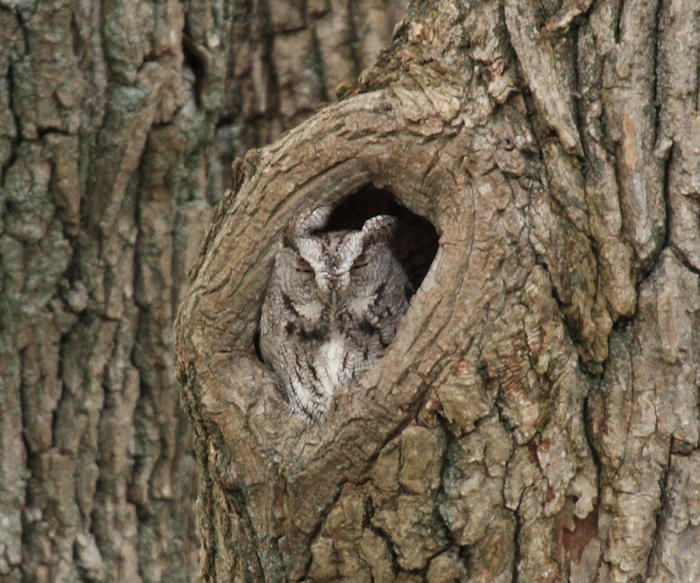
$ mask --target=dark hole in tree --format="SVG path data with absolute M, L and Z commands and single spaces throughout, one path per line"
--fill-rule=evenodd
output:
M 415 290 L 417 290 L 428 271 L 438 249 L 438 235 L 432 224 L 426 219 L 415 214 L 396 202 L 391 192 L 377 188 L 371 184 L 367 184 L 354 193 L 346 197 L 333 211 L 324 231 L 351 229 L 359 230 L 367 219 L 377 215 L 387 214 L 398 218 L 398 226 L 391 245 L 393 252 L 404 268 Z

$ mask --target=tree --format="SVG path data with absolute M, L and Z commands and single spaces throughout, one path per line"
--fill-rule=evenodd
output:
M 218 208 L 179 314 L 176 357 L 184 404 L 193 423 L 201 478 L 201 578 L 207 581 L 694 581 L 700 578 L 698 547 L 700 476 L 698 395 L 700 351 L 700 268 L 698 64 L 700 5 L 672 0 L 658 3 L 490 1 L 431 0 L 413 3 L 392 44 L 340 102 L 327 107 L 268 147 L 252 151 L 235 164 L 232 188 Z M 255 337 L 259 308 L 276 243 L 290 219 L 325 203 L 340 205 L 358 195 L 364 200 L 396 203 L 435 226 L 440 245 L 386 356 L 357 386 L 341 388 L 327 420 L 309 425 L 289 415 L 275 388 L 275 379 L 256 354 Z M 429 243 L 429 229 L 416 236 Z
M 196 571 L 198 537 L 194 520 L 197 476 L 188 421 L 178 407 L 172 350 L 172 321 L 205 230 L 229 174 L 226 158 L 271 140 L 306 116 L 340 83 L 352 80 L 389 38 L 399 2 L 290 2 L 196 1 L 65 2 L 61 0 L 0 0 L 0 581 L 191 581 Z

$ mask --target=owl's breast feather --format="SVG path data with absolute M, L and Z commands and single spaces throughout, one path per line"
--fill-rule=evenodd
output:
M 344 362 L 346 353 L 345 341 L 342 337 L 336 334 L 332 334 L 328 340 L 321 345 L 320 349 L 321 361 L 324 365 L 326 374 L 322 380 L 330 386 L 323 387 L 328 394 L 332 394 L 335 387 L 341 384 L 346 380 L 343 377 Z

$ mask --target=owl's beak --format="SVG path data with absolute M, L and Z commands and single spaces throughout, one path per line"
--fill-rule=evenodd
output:
M 334 307 L 338 304 L 338 292 L 332 285 L 328 285 L 325 289 L 319 286 L 316 291 L 316 295 L 319 300 L 324 303 L 330 303 L 331 306 Z

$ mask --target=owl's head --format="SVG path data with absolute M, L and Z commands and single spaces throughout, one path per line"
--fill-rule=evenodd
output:
M 368 219 L 360 230 L 349 230 L 315 233 L 312 229 L 321 227 L 320 221 L 306 221 L 285 236 L 281 250 L 277 257 L 276 271 L 282 285 L 289 296 L 307 303 L 316 302 L 334 306 L 346 303 L 354 299 L 369 298 L 375 295 L 385 280 L 385 275 L 389 267 L 396 263 L 388 246 L 397 222 L 396 218 L 386 215 L 380 215 Z

